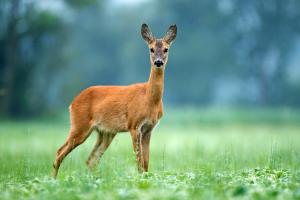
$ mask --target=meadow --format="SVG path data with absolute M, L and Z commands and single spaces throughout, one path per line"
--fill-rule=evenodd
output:
M 118 135 L 102 158 L 98 169 L 94 172 L 88 172 L 85 162 L 94 144 L 95 138 L 95 133 L 82 145 L 75 150 L 66 158 L 61 167 L 57 180 L 51 177 L 52 164 L 57 149 L 65 140 L 68 133 L 69 123 L 67 117 L 56 119 L 45 119 L 25 121 L 12 121 L 4 120 L 0 122 L 0 199 L 181 199 L 300 199 L 300 112 L 289 110 L 255 110 L 251 109 L 240 111 L 216 110 L 218 111 L 188 109 L 184 110 L 169 110 L 152 135 L 150 162 L 150 172 L 141 174 L 137 172 L 130 136 L 127 132 Z

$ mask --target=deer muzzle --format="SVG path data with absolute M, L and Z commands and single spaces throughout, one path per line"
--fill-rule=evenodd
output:
M 157 61 L 156 59 L 154 63 L 156 67 L 161 68 L 159 67 L 163 66 L 163 64 L 164 64 L 162 60 L 158 59 Z

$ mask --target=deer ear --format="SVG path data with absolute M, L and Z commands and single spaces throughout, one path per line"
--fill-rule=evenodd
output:
M 171 43 L 175 40 L 177 33 L 177 27 L 174 23 L 174 25 L 171 25 L 163 38 L 166 42 L 170 44 Z
M 141 34 L 143 38 L 146 42 L 150 44 L 151 43 L 154 41 L 154 38 L 147 24 L 142 24 L 141 29 Z

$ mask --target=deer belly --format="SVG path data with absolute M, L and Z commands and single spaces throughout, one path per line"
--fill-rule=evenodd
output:
M 127 131 L 127 119 L 126 115 L 118 115 L 120 116 L 108 117 L 103 117 L 96 119 L 94 125 L 99 131 L 104 132 L 113 132 L 111 133 L 123 132 Z

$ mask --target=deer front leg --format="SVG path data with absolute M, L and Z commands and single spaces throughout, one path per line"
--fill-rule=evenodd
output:
M 150 132 L 143 133 L 142 138 L 141 144 L 142 148 L 143 160 L 143 168 L 146 173 L 148 170 L 149 162 L 149 158 L 150 144 L 151 132 L 149 131 Z
M 140 132 L 139 134 L 137 130 L 132 130 L 130 131 L 131 135 L 132 141 L 134 152 L 136 156 L 137 165 L 138 167 L 138 171 L 141 172 L 143 171 L 143 160 L 142 156 L 141 141 L 141 137 Z
M 149 122 L 145 121 L 139 128 L 139 132 L 141 135 L 140 139 L 141 143 L 141 150 L 142 148 L 141 154 L 142 152 L 141 158 L 142 156 L 142 163 L 143 169 L 146 173 L 148 171 L 149 157 L 150 140 L 151 136 L 151 132 L 153 128 L 153 124 Z

